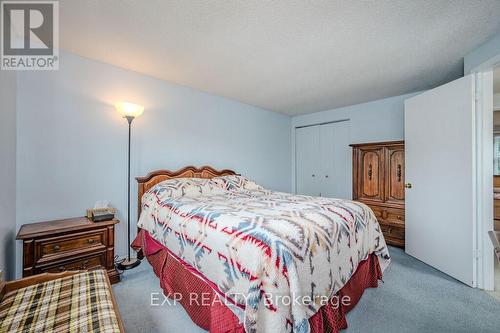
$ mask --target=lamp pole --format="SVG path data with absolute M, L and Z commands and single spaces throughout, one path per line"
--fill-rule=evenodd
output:
M 128 184 L 127 193 L 127 236 L 128 254 L 127 259 L 121 262 L 117 265 L 118 269 L 124 270 L 131 269 L 138 266 L 140 264 L 140 260 L 136 258 L 131 258 L 130 253 L 130 247 L 131 243 L 130 238 L 130 171 L 131 157 L 130 159 L 131 153 L 131 125 L 134 118 L 133 116 L 126 116 L 128 124 L 128 161 L 127 186 Z

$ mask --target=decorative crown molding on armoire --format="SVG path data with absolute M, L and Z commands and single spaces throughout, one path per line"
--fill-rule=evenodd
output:
M 389 142 L 385 142 L 354 144 L 349 145 L 353 148 L 353 183 L 353 200 L 365 203 L 372 209 L 378 220 L 386 240 L 387 244 L 404 248 L 405 244 L 405 193 L 404 172 L 405 168 L 404 141 L 393 141 Z

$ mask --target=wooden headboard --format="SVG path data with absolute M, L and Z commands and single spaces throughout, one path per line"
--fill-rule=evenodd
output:
M 188 166 L 176 171 L 164 170 L 159 170 L 153 171 L 143 177 L 137 177 L 136 179 L 138 183 L 138 219 L 141 212 L 141 200 L 144 193 L 158 183 L 168 179 L 179 178 L 201 178 L 210 179 L 218 176 L 233 175 L 237 175 L 234 171 L 226 169 L 219 171 L 209 166 L 203 166 L 199 168 L 192 166 Z

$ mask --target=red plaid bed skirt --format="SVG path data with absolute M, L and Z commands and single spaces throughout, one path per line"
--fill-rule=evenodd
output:
M 234 313 L 225 305 L 216 299 L 217 293 L 208 283 L 198 276 L 194 269 L 180 262 L 161 244 L 155 240 L 145 230 L 141 230 L 132 244 L 133 249 L 141 250 L 147 258 L 155 273 L 160 278 L 160 285 L 166 296 L 181 295 L 180 302 L 193 321 L 200 327 L 213 333 L 242 333 L 246 331 Z M 377 287 L 382 275 L 377 256 L 373 254 L 360 263 L 355 273 L 347 283 L 336 295 L 337 299 L 341 299 L 345 296 L 350 297 L 350 304 L 346 306 L 342 304 L 338 306 L 327 304 L 320 308 L 318 312 L 309 319 L 310 326 L 313 333 L 328 332 L 336 333 L 342 329 L 347 328 L 346 313 L 354 307 L 361 297 L 365 289 Z M 189 293 L 195 293 L 204 297 L 204 304 L 189 301 Z

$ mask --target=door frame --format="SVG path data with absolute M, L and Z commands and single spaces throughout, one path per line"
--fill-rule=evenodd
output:
M 476 168 L 475 172 L 476 194 L 476 232 L 476 287 L 481 289 L 490 290 L 494 290 L 494 252 L 493 247 L 489 238 L 487 232 L 493 229 L 493 126 L 493 71 L 494 67 L 500 66 L 500 53 L 480 65 L 472 69 L 470 73 L 475 75 L 476 87 L 475 141 L 475 164 Z

